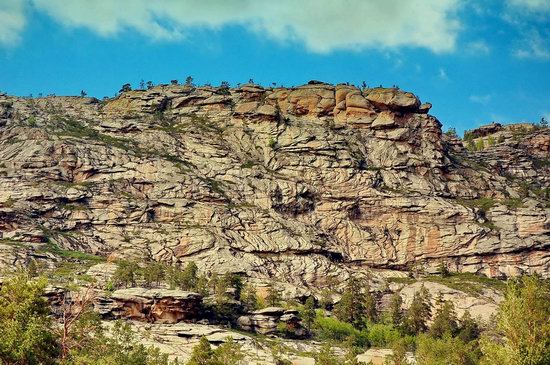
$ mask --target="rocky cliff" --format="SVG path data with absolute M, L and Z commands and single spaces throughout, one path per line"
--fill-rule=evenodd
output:
M 14 268 L 34 258 L 48 265 L 60 260 L 58 248 L 117 258 L 149 259 L 177 263 L 194 260 L 202 271 L 241 272 L 252 278 L 274 277 L 299 287 L 322 287 L 368 269 L 432 270 L 445 264 L 450 271 L 473 272 L 495 277 L 534 272 L 550 277 L 550 129 L 535 128 L 504 136 L 482 150 L 470 153 L 459 139 L 442 134 L 440 121 L 428 113 L 431 104 L 422 104 L 415 95 L 396 89 L 377 88 L 360 90 L 354 86 L 314 83 L 294 88 L 266 88 L 250 84 L 235 89 L 168 85 L 122 93 L 118 98 L 102 100 L 72 97 L 22 98 L 0 95 L 0 268 Z

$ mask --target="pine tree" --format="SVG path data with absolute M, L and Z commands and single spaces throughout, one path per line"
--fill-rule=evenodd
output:
M 208 279 L 206 275 L 202 274 L 197 277 L 196 289 L 195 290 L 200 294 L 203 296 L 207 296 L 209 293 L 208 284 Z
M 333 306 L 332 291 L 327 289 L 323 289 L 321 292 L 321 296 L 320 303 L 321 308 L 328 310 Z
M 228 337 L 223 344 L 218 347 L 214 352 L 214 355 L 211 364 L 214 365 L 238 365 L 243 364 L 244 355 L 241 350 L 241 346 L 235 343 L 232 337 Z
M 313 297 L 308 297 L 308 298 L 305 303 L 304 307 L 301 314 L 302 320 L 306 329 L 310 332 L 316 317 L 315 306 L 315 301 Z
M 407 344 L 403 338 L 402 338 L 392 343 L 392 349 L 393 353 L 386 359 L 385 364 L 390 365 L 408 365 L 409 363 L 407 359 Z
M 224 274 L 223 279 L 227 288 L 231 288 L 235 290 L 234 295 L 234 296 L 236 300 L 240 300 L 243 288 L 243 284 L 242 279 L 240 275 L 235 273 L 228 273 Z
M 365 295 L 362 291 L 362 288 L 358 279 L 351 277 L 348 281 L 340 300 L 340 302 L 336 304 L 334 310 L 336 317 L 340 320 L 351 324 L 357 328 L 361 328 L 364 326 L 365 308 Z
M 401 325 L 402 319 L 402 299 L 399 293 L 394 293 L 392 296 L 390 301 L 389 312 L 390 319 L 393 326 L 398 327 Z
M 142 270 L 142 275 L 145 282 L 146 286 L 150 287 L 154 284 L 158 286 L 164 278 L 165 274 L 165 268 L 163 264 L 158 262 L 149 262 Z
M 187 363 L 187 365 L 209 365 L 213 363 L 211 361 L 214 357 L 214 353 L 209 342 L 207 338 L 203 336 L 200 339 L 199 343 L 195 346 L 193 348 L 190 360 Z
M 165 277 L 170 289 L 173 289 L 181 287 L 183 283 L 183 272 L 176 266 L 169 266 L 165 271 Z
M 341 363 L 336 357 L 336 356 L 333 351 L 331 345 L 327 343 L 323 345 L 319 351 L 314 356 L 316 365 L 340 365 Z
M 121 93 L 131 91 L 132 89 L 131 84 L 127 83 L 123 85 L 122 86 L 119 92 Z
M 255 310 L 258 309 L 258 303 L 257 290 L 255 286 L 253 284 L 249 283 L 249 285 L 248 283 L 243 291 L 242 300 L 246 308 L 246 310 L 250 312 Z
M 457 336 L 463 341 L 467 343 L 474 340 L 478 338 L 480 334 L 480 329 L 478 323 L 471 317 L 470 313 L 467 309 L 461 318 L 459 322 L 459 332 Z
M 273 307 L 278 306 L 279 306 L 282 299 L 281 291 L 276 287 L 276 282 L 272 281 L 268 284 L 267 289 L 267 295 L 265 299 L 268 305 Z
M 481 151 L 485 149 L 485 146 L 483 138 L 479 138 L 477 142 L 476 143 L 476 149 L 477 151 Z
M 403 322 L 403 326 L 406 333 L 413 335 L 426 331 L 427 327 L 427 322 L 429 319 L 431 314 L 430 303 L 430 295 L 426 288 L 422 285 L 421 289 L 414 294 L 413 300 L 407 312 Z
M 187 76 L 185 80 L 185 86 L 194 86 L 193 81 L 193 77 L 189 76 Z
M 439 306 L 436 312 L 429 332 L 432 337 L 437 338 L 441 338 L 447 334 L 452 336 L 456 335 L 458 331 L 458 327 L 457 318 L 455 312 L 454 306 L 452 302 L 443 300 L 441 296 L 438 301 L 439 302 Z
M 135 286 L 138 278 L 139 273 L 140 269 L 138 265 L 134 262 L 130 261 L 121 261 L 117 263 L 117 268 L 113 276 L 113 280 L 116 286 L 120 286 L 124 285 L 126 287 L 131 286 Z
M 376 306 L 376 300 L 374 296 L 370 291 L 370 285 L 367 284 L 365 287 L 365 292 L 364 296 L 365 296 L 364 302 L 365 312 L 365 317 L 369 322 L 374 323 L 378 320 L 378 314 Z
M 196 264 L 192 261 L 187 264 L 187 265 L 184 270 L 181 277 L 182 281 L 181 284 L 181 288 L 184 290 L 193 290 L 196 288 L 197 282 L 197 278 L 198 268 Z

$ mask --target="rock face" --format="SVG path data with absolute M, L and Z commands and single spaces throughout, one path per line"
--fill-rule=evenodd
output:
M 257 338 L 227 329 L 208 325 L 186 323 L 170 324 L 151 324 L 140 322 L 132 322 L 132 328 L 139 333 L 140 342 L 146 346 L 154 346 L 167 355 L 172 359 L 178 359 L 181 364 L 189 360 L 194 346 L 198 344 L 201 337 L 205 336 L 212 346 L 216 347 L 231 339 L 240 346 L 245 356 L 243 360 L 243 364 L 258 365 L 278 364 L 274 356 L 273 347 L 280 346 L 291 349 L 294 354 L 281 354 L 277 356 L 289 361 L 294 365 L 315 365 L 314 359 L 305 355 L 299 356 L 295 354 L 302 354 L 320 351 L 321 343 L 310 341 L 301 341 L 285 339 L 276 339 L 264 338 L 259 342 Z M 104 322 L 105 327 L 112 326 L 113 322 Z M 335 348 L 338 353 L 343 353 L 343 349 Z
M 122 318 L 141 321 L 172 324 L 182 321 L 191 321 L 201 319 L 201 310 L 202 298 L 199 294 L 177 290 L 134 288 L 115 290 L 110 296 L 103 296 L 96 298 L 94 305 L 96 311 L 106 318 Z
M 409 308 L 415 293 L 420 291 L 422 286 L 426 288 L 430 295 L 432 308 L 434 309 L 432 315 L 437 307 L 437 301 L 441 299 L 453 303 L 456 313 L 459 318 L 463 316 L 467 310 L 473 318 L 480 319 L 482 323 L 488 323 L 490 319 L 497 311 L 498 305 L 503 299 L 500 293 L 496 292 L 490 292 L 486 289 L 480 294 L 475 296 L 456 289 L 453 289 L 441 284 L 432 282 L 418 282 L 408 285 L 401 289 L 400 294 L 403 299 L 404 308 Z
M 295 337 L 303 337 L 308 333 L 301 324 L 301 321 L 296 310 L 285 310 L 284 308 L 274 307 L 270 307 L 252 312 L 251 314 L 239 317 L 236 324 L 242 329 L 246 331 L 253 332 L 265 335 L 278 334 L 283 329 L 286 333 L 288 335 Z
M 352 271 L 363 272 L 369 267 L 397 269 L 434 268 L 443 262 L 452 270 L 500 276 L 534 272 L 550 277 L 549 222 L 550 130 L 528 130 L 521 140 L 507 139 L 479 152 L 468 152 L 458 140 L 451 141 L 441 133 L 441 124 L 413 94 L 395 89 L 359 89 L 351 86 L 314 83 L 298 87 L 268 89 L 251 84 L 234 89 L 169 85 L 128 92 L 108 101 L 74 97 L 48 97 L 34 100 L 0 95 L 0 266 L 13 268 L 34 259 L 48 263 L 58 257 L 45 249 L 54 241 L 59 247 L 107 256 L 111 259 L 132 257 L 178 263 L 194 260 L 202 271 L 242 272 L 253 278 L 275 277 L 300 287 L 320 288 L 331 282 L 344 280 Z

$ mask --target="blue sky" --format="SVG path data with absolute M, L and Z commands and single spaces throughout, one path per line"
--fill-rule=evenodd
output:
M 363 81 L 372 86 L 399 86 L 418 95 L 422 100 L 434 103 L 432 114 L 439 118 L 446 128 L 454 127 L 461 131 L 493 121 L 505 122 L 538 121 L 543 116 L 550 120 L 550 0 L 245 0 L 0 0 L 0 91 L 22 96 L 43 94 L 76 95 L 82 90 L 95 97 L 113 96 L 126 81 L 137 86 L 141 80 L 165 83 L 191 75 L 197 83 L 243 83 L 251 78 L 260 84 L 299 85 L 313 79 L 334 83 L 347 82 L 359 85 Z

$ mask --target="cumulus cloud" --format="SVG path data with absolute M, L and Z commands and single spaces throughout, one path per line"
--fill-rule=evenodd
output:
M 20 39 L 21 32 L 24 28 L 26 22 L 24 8 L 24 2 L 21 0 L 2 0 L 0 3 L 0 45 L 12 45 L 17 43 Z
M 217 29 L 230 25 L 242 26 L 262 37 L 285 43 L 289 42 L 303 44 L 310 51 L 324 53 L 336 50 L 359 50 L 370 48 L 394 49 L 401 47 L 422 47 L 437 53 L 454 51 L 461 25 L 456 14 L 460 0 L 374 0 L 370 1 L 360 0 L 261 0 L 115 0 L 31 0 L 36 9 L 46 13 L 60 23 L 68 27 L 82 27 L 105 37 L 113 36 L 125 31 L 137 32 L 153 40 L 179 40 L 188 36 L 192 30 L 198 28 Z

